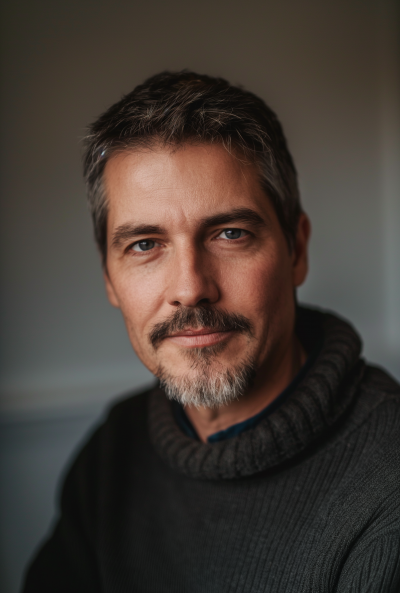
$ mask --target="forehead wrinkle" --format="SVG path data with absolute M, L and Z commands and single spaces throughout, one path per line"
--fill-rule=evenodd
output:
M 166 220 L 171 228 L 181 226 L 180 233 L 190 228 L 204 226 L 205 213 L 219 214 L 223 211 L 229 211 L 236 206 L 236 209 L 244 206 L 244 202 L 239 198 L 253 194 L 251 202 L 259 202 L 259 181 L 251 174 L 258 169 L 250 163 L 243 164 L 233 157 L 226 154 L 221 168 L 217 172 L 214 165 L 205 170 L 201 157 L 199 163 L 192 160 L 188 163 L 175 161 L 174 155 L 164 153 L 165 159 L 147 159 L 147 155 L 127 153 L 113 157 L 122 164 L 124 170 L 116 171 L 115 181 L 123 181 L 126 172 L 131 181 L 123 187 L 117 185 L 113 193 L 119 203 L 127 204 L 124 209 L 130 220 L 135 220 L 137 214 L 139 221 L 152 225 L 165 224 Z M 129 156 L 133 157 L 138 167 L 133 164 L 133 171 L 129 172 Z M 146 159 L 144 168 L 140 166 L 141 156 Z M 123 202 L 118 198 L 119 187 L 121 187 Z M 119 223 L 125 223 L 119 216 Z M 235 167 L 226 169 L 229 164 Z

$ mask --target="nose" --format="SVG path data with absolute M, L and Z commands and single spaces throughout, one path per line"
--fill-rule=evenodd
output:
M 174 255 L 168 272 L 169 276 L 167 284 L 167 297 L 168 303 L 174 306 L 196 307 L 202 304 L 211 304 L 217 302 L 219 298 L 219 290 L 213 272 L 212 266 L 205 254 L 201 254 L 194 247 L 183 251 L 178 250 Z

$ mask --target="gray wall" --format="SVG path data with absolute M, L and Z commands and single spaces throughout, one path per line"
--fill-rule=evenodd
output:
M 85 204 L 81 175 L 79 142 L 86 124 L 133 86 L 158 70 L 189 68 L 225 77 L 261 95 L 279 113 L 298 167 L 304 206 L 313 221 L 310 277 L 299 295 L 302 300 L 335 310 L 355 323 L 364 339 L 366 356 L 400 377 L 400 181 L 399 177 L 400 147 L 398 23 L 394 0 L 310 0 L 184 1 L 60 0 L 2 1 L 2 198 L 0 223 L 2 295 L 1 345 L 2 349 L 0 478 L 5 485 L 0 492 L 2 591 L 15 592 L 22 567 L 51 517 L 55 480 L 71 448 L 110 397 L 152 379 L 132 353 L 119 313 L 107 304 Z

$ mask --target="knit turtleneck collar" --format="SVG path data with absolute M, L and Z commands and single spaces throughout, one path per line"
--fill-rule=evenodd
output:
M 352 402 L 364 365 L 359 359 L 362 344 L 357 334 L 349 324 L 334 315 L 306 308 L 298 307 L 297 332 L 306 349 L 322 332 L 323 346 L 313 366 L 288 399 L 273 413 L 252 429 L 228 440 L 210 444 L 196 441 L 182 433 L 174 418 L 170 403 L 161 389 L 155 389 L 149 396 L 149 425 L 151 441 L 157 452 L 171 468 L 192 478 L 205 479 L 230 479 L 248 476 L 274 467 L 302 452 L 339 419 Z

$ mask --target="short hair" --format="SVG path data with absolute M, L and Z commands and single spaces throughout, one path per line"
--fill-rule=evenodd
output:
M 107 161 L 115 152 L 138 148 L 151 147 L 155 144 L 173 148 L 187 143 L 206 144 L 220 143 L 232 154 L 259 165 L 261 185 L 272 203 L 290 249 L 294 244 L 301 209 L 296 170 L 281 126 L 275 114 L 262 99 L 238 86 L 232 86 L 226 80 L 184 70 L 180 72 L 162 72 L 148 79 L 108 109 L 89 127 L 84 143 L 84 171 L 89 207 L 93 221 L 95 238 L 105 266 L 107 251 L 107 224 L 108 204 L 103 182 L 103 173 Z

